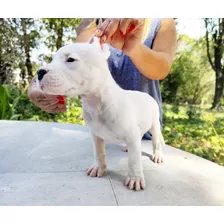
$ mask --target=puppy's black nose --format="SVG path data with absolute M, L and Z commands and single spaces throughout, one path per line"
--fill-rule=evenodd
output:
M 39 69 L 37 72 L 38 76 L 38 80 L 40 81 L 44 78 L 42 77 L 48 72 L 44 69 Z

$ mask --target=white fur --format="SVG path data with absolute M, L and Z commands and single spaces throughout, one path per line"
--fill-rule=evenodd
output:
M 164 141 L 160 130 L 159 115 L 159 108 L 157 102 L 148 94 L 136 91 L 128 91 L 124 90 L 117 85 L 111 75 L 108 67 L 107 60 L 110 54 L 109 47 L 105 44 L 101 46 L 98 39 L 94 38 L 93 43 L 76 43 L 62 47 L 55 55 L 51 63 L 41 68 L 48 70 L 48 72 L 41 81 L 40 85 L 43 91 L 49 94 L 65 95 L 70 96 L 75 96 L 79 95 L 82 97 L 83 113 L 84 120 L 90 129 L 92 138 L 95 157 L 95 162 L 87 171 L 88 175 L 93 176 L 102 176 L 106 170 L 105 140 L 122 141 L 126 143 L 128 150 L 128 162 L 129 170 L 127 179 L 125 184 L 131 189 L 139 190 L 145 186 L 141 156 L 141 139 L 145 132 L 150 131 L 153 136 L 153 158 L 155 162 L 162 162 L 162 148 Z M 74 62 L 66 62 L 69 57 L 76 59 L 78 60 Z

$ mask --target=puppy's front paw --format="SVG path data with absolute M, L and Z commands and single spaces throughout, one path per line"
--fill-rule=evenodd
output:
M 91 177 L 102 177 L 106 172 L 106 165 L 102 166 L 93 165 L 93 166 L 87 169 L 87 175 L 89 175 Z
M 125 183 L 125 187 L 126 185 L 129 189 L 138 191 L 145 188 L 145 182 L 144 177 L 136 177 L 128 176 L 126 179 Z
M 161 150 L 156 150 L 153 155 L 152 158 L 152 160 L 156 163 L 163 163 L 163 152 L 162 154 Z

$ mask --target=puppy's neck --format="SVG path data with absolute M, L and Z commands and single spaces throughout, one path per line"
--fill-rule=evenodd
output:
M 84 108 L 85 107 L 89 107 L 99 109 L 99 110 L 105 107 L 105 104 L 107 104 L 113 101 L 114 95 L 115 94 L 121 90 L 121 88 L 117 85 L 115 81 L 110 74 L 101 87 L 96 89 L 93 91 L 86 94 L 81 95 L 82 100 Z
M 101 104 L 102 106 L 103 100 L 100 94 L 89 94 L 87 95 L 83 95 L 81 96 L 84 108 L 85 107 L 87 106 L 93 108 L 95 107 L 100 108 Z

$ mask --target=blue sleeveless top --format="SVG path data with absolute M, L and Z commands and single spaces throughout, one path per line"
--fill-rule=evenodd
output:
M 121 51 L 110 46 L 111 55 L 108 59 L 109 68 L 114 79 L 119 86 L 124 89 L 129 90 L 135 90 L 145 92 L 151 95 L 157 102 L 159 106 L 160 112 L 160 118 L 161 130 L 162 128 L 162 99 L 159 84 L 159 80 L 152 80 L 142 75 L 133 63 L 130 58 Z M 146 39 L 144 43 L 146 46 L 152 49 L 154 40 L 157 33 L 160 27 L 161 19 L 151 19 L 149 32 Z

